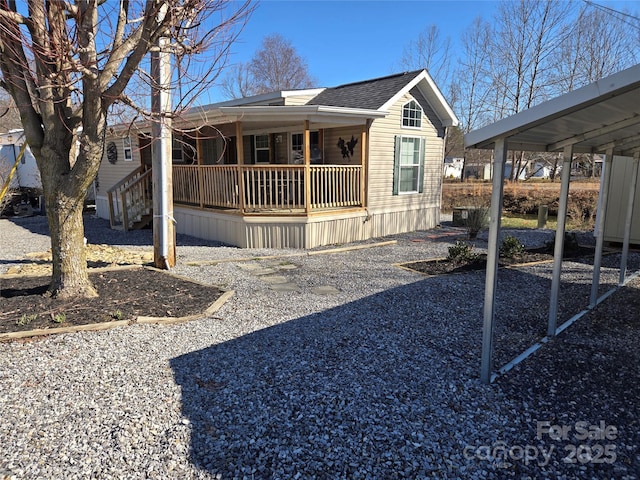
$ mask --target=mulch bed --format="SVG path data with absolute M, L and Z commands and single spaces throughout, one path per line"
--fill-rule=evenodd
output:
M 46 277 L 17 276 L 0 278 L 0 333 L 5 333 L 104 323 L 118 320 L 133 321 L 139 316 L 158 317 L 183 317 L 202 313 L 225 292 L 216 287 L 199 284 L 161 271 L 144 268 L 124 268 L 90 273 L 90 278 L 99 293 L 98 298 L 58 300 L 46 295 L 50 279 Z
M 437 275 L 459 273 L 486 269 L 486 255 L 482 254 L 472 260 L 466 261 L 457 261 L 445 259 L 429 260 L 412 262 L 401 264 L 402 267 L 422 273 L 426 275 Z M 539 248 L 526 250 L 524 253 L 516 255 L 512 257 L 500 257 L 498 262 L 500 266 L 509 266 L 553 260 L 553 246 L 549 247 L 545 246 Z M 575 248 L 565 250 L 563 258 L 570 259 L 592 256 L 595 250 L 593 247 L 580 246 Z

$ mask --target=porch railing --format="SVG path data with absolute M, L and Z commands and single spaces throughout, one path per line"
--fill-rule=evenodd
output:
M 340 165 L 310 166 L 311 192 L 311 208 L 316 209 L 339 208 L 343 207 L 362 206 L 362 201 L 361 196 L 362 166 Z
M 152 208 L 152 181 L 151 170 L 145 170 L 141 167 L 139 167 L 107 191 L 111 228 L 121 224 L 125 231 L 129 229 L 144 216 L 150 213 Z
M 362 166 L 336 165 L 309 166 L 309 190 L 305 188 L 305 166 L 295 165 L 199 165 L 197 166 L 173 166 L 174 203 L 183 205 L 196 206 L 203 208 L 222 208 L 237 209 L 247 212 L 299 211 L 305 210 L 308 201 L 312 210 L 362 206 Z

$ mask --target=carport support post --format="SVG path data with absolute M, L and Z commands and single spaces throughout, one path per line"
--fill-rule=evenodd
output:
M 562 173 L 561 176 L 561 189 L 559 201 L 554 253 L 554 260 L 551 289 L 548 328 L 547 335 L 551 337 L 556 335 L 558 307 L 564 242 L 568 198 L 571 169 L 571 165 L 573 153 L 573 144 L 564 148 Z
M 604 236 L 605 218 L 608 202 L 613 154 L 613 148 L 606 151 L 603 170 L 604 175 L 602 181 L 602 188 L 600 194 L 600 202 L 597 220 L 597 230 L 596 249 L 595 251 L 593 276 L 589 308 L 595 307 L 597 303 L 603 247 L 604 243 Z
M 507 151 L 506 144 L 506 138 L 501 138 L 495 141 L 490 215 L 488 244 L 483 321 L 481 372 L 481 382 L 487 384 L 491 383 L 491 378 L 493 367 L 493 343 L 495 308 L 495 294 L 497 286 L 498 257 L 499 251 L 498 239 L 500 232 L 503 197 L 503 181 Z
M 634 151 L 633 166 L 630 182 L 630 186 L 627 209 L 626 213 L 624 237 L 619 277 L 619 286 L 624 285 L 627 267 L 627 260 L 630 241 L 631 229 L 637 184 L 640 158 L 640 151 Z

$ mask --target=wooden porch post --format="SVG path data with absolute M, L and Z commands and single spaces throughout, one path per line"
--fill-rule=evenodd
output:
M 368 135 L 368 130 L 370 123 L 368 119 L 365 124 L 362 126 L 360 143 L 361 141 L 361 163 L 360 196 L 360 203 L 362 207 L 366 207 L 366 168 L 368 152 L 368 145 L 367 141 Z
M 243 141 L 243 133 L 242 122 L 238 121 L 236 124 L 236 156 L 238 173 L 239 193 L 239 205 L 240 211 L 244 213 L 245 205 L 245 182 L 243 169 L 242 167 L 244 162 Z
M 203 174 L 201 166 L 203 165 L 202 150 L 200 135 L 200 130 L 199 127 L 196 131 L 196 143 L 197 165 L 198 186 L 199 190 L 198 194 L 199 200 L 200 208 L 204 208 L 204 183 Z
M 310 124 L 309 120 L 304 120 L 304 162 L 305 168 L 304 172 L 305 196 L 305 210 L 306 214 L 309 214 L 311 210 L 311 183 L 310 160 L 311 153 L 310 140 Z

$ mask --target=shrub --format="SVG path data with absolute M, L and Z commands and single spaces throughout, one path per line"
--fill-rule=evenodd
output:
M 24 326 L 29 324 L 36 319 L 37 319 L 37 314 L 23 314 L 21 318 L 20 319 L 16 321 L 16 325 L 20 326 Z
M 475 207 L 469 209 L 467 218 L 465 221 L 465 226 L 471 239 L 476 238 L 477 234 L 483 229 L 486 228 L 489 222 L 489 208 L 485 207 Z
M 564 252 L 569 252 L 579 250 L 580 247 L 577 235 L 575 232 L 567 232 L 565 231 L 564 235 L 564 239 L 563 248 Z M 555 231 L 554 236 L 550 241 L 546 242 L 546 246 L 551 249 L 555 247 Z
M 512 258 L 520 254 L 524 253 L 525 247 L 517 237 L 510 235 L 504 237 L 499 250 L 502 257 Z
M 459 241 L 456 241 L 456 243 L 448 248 L 448 253 L 447 260 L 452 262 L 461 263 L 475 260 L 477 258 L 477 254 L 473 252 L 473 246 L 467 243 Z

